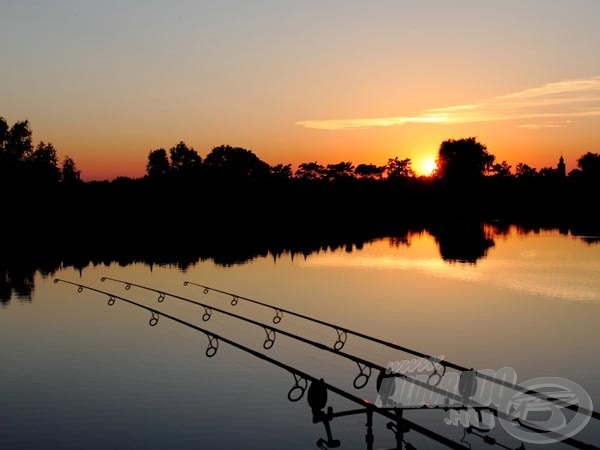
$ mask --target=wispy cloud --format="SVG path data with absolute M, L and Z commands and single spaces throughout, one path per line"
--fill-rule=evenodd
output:
M 526 123 L 520 127 L 531 129 L 566 127 L 571 121 L 566 119 L 600 116 L 600 76 L 591 78 L 560 81 L 471 103 L 425 110 L 417 114 L 404 116 L 348 119 L 308 120 L 297 122 L 297 125 L 309 128 L 328 130 L 398 126 L 417 123 L 424 124 L 450 124 L 518 120 L 540 121 L 540 123 Z M 555 121 L 551 119 L 563 119 L 563 121 Z
M 519 125 L 519 127 L 524 129 L 535 130 L 551 128 L 565 128 L 574 122 L 571 120 L 566 120 L 564 121 L 556 122 L 534 123 L 528 123 Z

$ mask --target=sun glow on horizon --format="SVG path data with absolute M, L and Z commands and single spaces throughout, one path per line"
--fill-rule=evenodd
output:
M 418 172 L 423 175 L 428 176 L 430 176 L 437 168 L 437 164 L 434 158 L 425 158 L 420 164 L 420 166 Z

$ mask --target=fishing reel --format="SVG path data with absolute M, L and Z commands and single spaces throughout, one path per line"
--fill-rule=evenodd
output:
M 330 422 L 332 421 L 334 416 L 332 407 L 328 408 L 326 414 L 323 410 L 327 403 L 327 389 L 322 378 L 320 380 L 312 382 L 308 390 L 307 397 L 308 404 L 311 408 L 313 416 L 313 423 L 317 423 L 322 422 L 325 428 L 327 439 L 320 438 L 316 444 L 319 449 L 324 450 L 340 447 L 341 443 L 340 440 L 333 439 Z

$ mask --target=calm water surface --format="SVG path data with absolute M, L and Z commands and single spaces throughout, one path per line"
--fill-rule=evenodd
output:
M 263 352 L 264 330 L 215 313 L 209 322 L 201 322 L 202 309 L 168 298 L 158 305 L 155 294 L 100 280 L 102 276 L 118 278 L 186 296 L 270 323 L 272 312 L 247 303 L 230 306 L 228 297 L 182 284 L 186 280 L 203 283 L 314 316 L 477 369 L 515 368 L 520 381 L 539 376 L 556 376 L 571 379 L 585 388 L 599 410 L 600 403 L 600 363 L 597 350 L 600 336 L 600 245 L 552 231 L 523 235 L 512 229 L 507 235 L 493 236 L 494 244 L 477 263 L 443 261 L 435 238 L 426 233 L 410 235 L 407 243 L 384 238 L 357 248 L 318 252 L 307 256 L 259 257 L 247 263 L 225 267 L 208 260 L 185 269 L 134 264 L 123 267 L 116 264 L 61 269 L 53 275 L 106 290 L 163 310 Z M 148 327 L 149 313 L 120 302 L 108 307 L 105 296 L 77 289 L 36 274 L 31 299 L 12 298 L 0 311 L 0 449 L 212 448 L 314 449 L 316 440 L 325 434 L 321 424 L 314 424 L 306 399 L 291 404 L 286 396 L 294 381 L 289 373 L 222 343 L 215 358 L 206 358 L 207 336 L 161 318 L 157 327 Z M 358 370 L 352 362 L 308 347 L 280 335 L 269 355 L 374 402 L 374 379 L 360 392 L 351 387 Z M 364 416 L 335 419 L 331 427 L 345 449 L 365 448 Z M 350 337 L 344 350 L 383 364 L 413 357 Z M 444 411 L 413 411 L 406 417 L 460 442 L 463 428 L 443 424 Z M 286 315 L 280 326 L 332 346 L 335 332 Z M 391 448 L 395 443 L 382 418 L 375 418 L 375 448 Z M 405 438 L 417 448 L 444 448 L 411 430 Z M 593 421 L 576 438 L 599 444 L 600 426 Z M 491 434 L 513 449 L 520 442 L 496 429 Z M 338 411 L 355 407 L 330 393 L 330 405 Z M 466 440 L 475 448 L 491 448 L 471 435 Z

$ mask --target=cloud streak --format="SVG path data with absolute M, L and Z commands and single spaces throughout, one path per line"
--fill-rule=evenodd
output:
M 452 124 L 520 120 L 538 120 L 542 123 L 527 123 L 520 126 L 528 129 L 555 128 L 567 126 L 569 119 L 600 116 L 600 77 L 560 81 L 499 96 L 472 103 L 425 110 L 417 114 L 405 116 L 347 119 L 305 120 L 297 122 L 296 125 L 308 128 L 326 130 L 337 130 L 362 128 L 400 126 L 410 124 Z M 560 123 L 554 120 L 563 119 Z
M 519 127 L 524 129 L 535 130 L 547 128 L 565 128 L 574 122 L 570 120 L 566 120 L 564 121 L 556 122 L 534 123 L 528 123 L 519 125 Z

